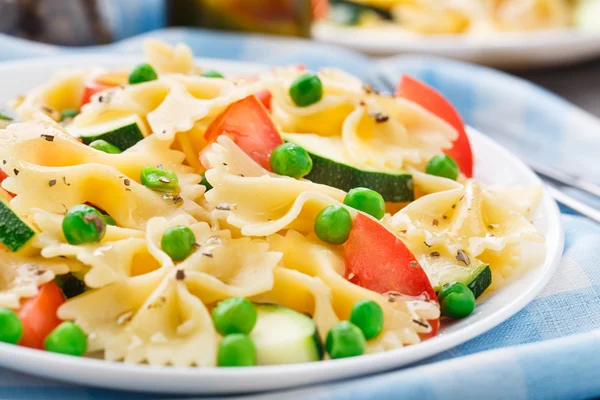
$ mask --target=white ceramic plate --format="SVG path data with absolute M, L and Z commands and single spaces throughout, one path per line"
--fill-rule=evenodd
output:
M 550 279 L 559 263 L 564 240 L 559 211 L 555 203 L 546 192 L 534 219 L 537 227 L 546 235 L 548 251 L 544 260 L 521 279 L 483 299 L 472 316 L 443 327 L 437 337 L 416 345 L 382 353 L 347 359 L 292 365 L 229 369 L 155 367 L 144 365 L 131 365 L 88 358 L 71 357 L 0 343 L 0 365 L 24 372 L 74 383 L 112 388 L 151 392 L 190 394 L 238 393 L 278 389 L 364 375 L 404 366 L 449 349 L 487 331 L 518 312 L 540 292 Z M 95 65 L 111 67 L 134 63 L 136 59 L 130 57 L 92 56 L 86 55 L 0 64 L 1 88 L 0 101 L 4 101 L 45 81 L 58 69 Z M 507 150 L 480 133 L 469 130 L 476 157 L 476 176 L 485 183 L 529 186 L 541 184 L 535 174 Z M 198 60 L 199 64 L 228 73 L 249 73 L 266 67 L 262 66 L 210 60 Z
M 375 56 L 389 56 L 398 54 L 413 53 L 441 56 L 502 68 L 532 68 L 564 65 L 583 61 L 600 55 L 600 32 L 588 32 L 571 29 L 522 33 L 513 32 L 499 33 L 488 36 L 448 35 L 426 36 L 408 33 L 396 27 L 368 28 L 342 27 L 328 22 L 322 22 L 313 26 L 313 37 L 318 40 L 348 47 Z

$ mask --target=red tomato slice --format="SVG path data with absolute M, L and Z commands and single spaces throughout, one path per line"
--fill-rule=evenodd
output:
M 96 81 L 92 81 L 87 83 L 86 83 L 82 97 L 81 102 L 82 106 L 90 102 L 93 95 L 102 91 L 106 90 L 115 86 L 110 84 L 103 83 Z
M 458 132 L 459 136 L 454 142 L 452 148 L 445 150 L 445 154 L 453 158 L 457 163 L 462 173 L 468 178 L 473 177 L 473 156 L 470 142 L 466 133 L 464 123 L 462 119 L 457 111 L 448 100 L 443 97 L 439 92 L 424 83 L 403 74 L 396 89 L 395 95 L 412 101 L 420 105 L 439 117 L 443 119 L 455 128 Z
M 0 197 L 7 197 L 3 195 L 5 194 L 8 196 L 8 200 L 15 197 L 15 194 L 12 193 L 7 191 L 1 187 L 2 182 L 7 178 L 8 178 L 8 176 L 1 168 L 0 171 Z
M 270 165 L 269 158 L 272 151 L 283 142 L 266 109 L 256 96 L 251 95 L 230 105 L 209 127 L 206 132 L 204 137 L 209 144 L 215 141 L 217 137 L 223 134 L 227 135 L 247 154 L 264 168 L 270 171 Z
M 271 105 L 272 93 L 267 89 L 265 89 L 255 94 L 256 96 L 265 107 L 267 110 L 271 111 Z
M 376 221 L 362 214 L 358 214 L 354 221 L 350 236 L 344 247 L 344 256 L 347 275 L 350 281 L 364 288 L 380 293 L 394 291 L 408 296 L 421 297 L 437 303 L 437 297 L 426 274 L 412 253 L 399 238 Z M 435 335 L 439 327 L 439 320 L 431 320 L 432 332 L 421 336 L 424 340 Z
M 23 346 L 40 349 L 44 348 L 43 342 L 46 336 L 62 322 L 57 316 L 57 309 L 65 302 L 65 298 L 61 290 L 55 282 L 51 281 L 41 286 L 38 295 L 25 301 L 18 313 L 23 325 L 23 336 L 19 344 Z

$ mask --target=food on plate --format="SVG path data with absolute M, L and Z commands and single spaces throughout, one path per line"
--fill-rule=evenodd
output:
M 329 21 L 339 25 L 369 28 L 381 26 L 397 27 L 406 32 L 426 35 L 449 34 L 486 35 L 496 32 L 529 31 L 573 28 L 592 29 L 594 25 L 586 14 L 597 14 L 597 0 L 413 0 L 329 0 Z
M 434 337 L 446 320 L 466 317 L 476 309 L 477 299 L 519 277 L 530 267 L 522 252 L 544 254 L 543 236 L 529 220 L 540 200 L 540 188 L 509 188 L 485 185 L 473 178 L 473 151 L 462 120 L 452 105 L 433 89 L 407 76 L 401 80 L 396 95 L 382 94 L 342 71 L 329 69 L 311 73 L 297 66 L 276 68 L 253 77 L 231 77 L 195 65 L 190 49 L 149 40 L 146 44 L 147 63 L 112 71 L 96 68 L 66 72 L 14 102 L 8 124 L 0 133 L 1 186 L 0 193 L 0 341 L 73 356 L 101 354 L 108 360 L 157 365 L 223 367 L 287 364 L 358 356 L 416 344 Z

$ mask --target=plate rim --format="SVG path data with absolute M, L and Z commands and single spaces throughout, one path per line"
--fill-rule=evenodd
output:
M 388 56 L 411 53 L 444 56 L 491 65 L 498 65 L 502 67 L 521 66 L 520 60 L 512 59 L 494 62 L 489 60 L 499 56 L 519 54 L 529 56 L 530 67 L 549 65 L 558 65 L 587 59 L 600 54 L 600 31 L 577 30 L 573 28 L 526 32 L 509 32 L 478 35 L 425 35 L 409 33 L 397 36 L 394 35 L 394 28 L 362 28 L 340 26 L 328 21 L 322 21 L 312 25 L 312 38 L 323 43 L 342 46 L 375 56 Z M 560 60 L 555 57 L 551 61 L 541 60 L 531 65 L 531 52 L 537 52 L 547 54 L 565 48 L 570 56 Z
M 8 344 L 0 343 L 0 365 L 18 371 L 68 382 L 121 390 L 183 394 L 246 393 L 252 391 L 291 388 L 306 384 L 316 384 L 363 375 L 362 364 L 377 363 L 377 368 L 370 368 L 367 373 L 378 373 L 396 368 L 401 368 L 459 345 L 492 329 L 512 316 L 529 304 L 546 286 L 560 264 L 564 243 L 564 230 L 557 205 L 544 187 L 540 205 L 547 213 L 548 229 L 546 236 L 556 240 L 554 249 L 547 246 L 547 254 L 543 264 L 538 267 L 543 275 L 519 297 L 503 308 L 484 317 L 473 324 L 415 345 L 354 358 L 278 366 L 261 366 L 237 369 L 153 366 L 66 356 Z M 62 65 L 62 69 L 77 68 L 71 62 L 84 60 L 89 63 L 100 57 L 105 64 L 137 59 L 142 56 L 96 55 L 91 58 L 89 54 L 0 63 L 0 72 L 27 64 L 37 65 L 44 63 Z M 510 159 L 522 171 L 528 174 L 541 185 L 541 180 L 515 155 L 494 140 L 469 127 L 467 132 Z M 203 381 L 216 380 L 226 382 L 236 379 L 247 383 L 243 388 L 229 386 L 211 390 L 198 390 Z M 250 65 L 258 69 L 269 66 L 258 64 L 205 58 L 199 60 L 203 62 L 241 67 Z M 89 378 L 84 382 L 71 376 L 67 371 L 82 373 L 81 369 L 86 369 L 85 373 Z M 257 383 L 269 379 L 279 382 L 263 388 Z M 284 378 L 295 375 L 301 377 L 292 384 L 286 384 Z M 165 385 L 170 381 L 178 384 Z M 32 365 L 37 366 L 35 370 L 30 369 Z M 13 363 L 15 359 L 19 360 L 18 364 Z M 398 358 L 404 360 L 400 364 Z

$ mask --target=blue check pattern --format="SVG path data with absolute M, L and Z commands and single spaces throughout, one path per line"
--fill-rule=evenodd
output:
M 492 330 L 464 344 L 410 367 L 362 378 L 275 393 L 237 397 L 247 399 L 385 400 L 390 399 L 579 399 L 600 398 L 600 226 L 564 209 L 563 220 L 566 231 L 566 248 L 559 269 L 544 291 L 519 313 Z M 583 175 L 586 179 L 600 183 L 600 121 L 557 96 L 527 82 L 488 68 L 433 57 L 403 56 L 376 61 L 354 52 L 328 45 L 290 39 L 257 37 L 197 30 L 167 29 L 139 36 L 109 46 L 79 50 L 89 52 L 140 52 L 140 41 L 149 35 L 172 43 L 187 42 L 197 56 L 276 64 L 301 63 L 313 69 L 325 66 L 340 67 L 372 83 L 379 89 L 389 91 L 402 73 L 410 74 L 436 87 L 456 105 L 468 124 L 486 133 L 516 153 L 539 163 L 549 163 L 563 170 Z M 165 397 L 74 386 L 0 369 L 0 399 L 152 399 Z M 63 54 L 76 50 L 31 43 L 0 35 L 0 60 Z

